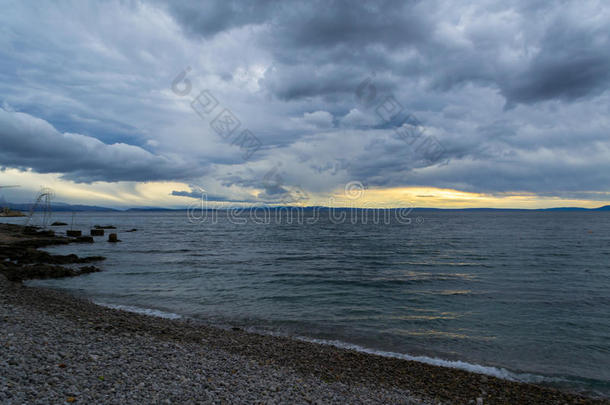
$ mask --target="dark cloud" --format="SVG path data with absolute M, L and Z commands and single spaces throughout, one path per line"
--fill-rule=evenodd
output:
M 522 79 L 516 81 L 505 91 L 508 101 L 513 105 L 518 102 L 529 103 L 546 100 L 555 99 L 573 100 L 592 94 L 598 94 L 607 89 L 607 84 L 610 77 L 610 58 L 602 55 L 572 55 L 568 60 L 552 61 L 547 62 L 537 60 L 524 75 Z
M 259 24 L 267 20 L 275 9 L 282 8 L 282 2 L 275 0 L 259 0 L 255 2 L 247 2 L 232 0 L 213 0 L 205 1 L 187 0 L 189 1 L 172 2 L 168 2 L 167 6 L 169 10 L 180 22 L 188 31 L 202 36 L 208 38 L 226 30 L 245 25 L 254 24 Z
M 175 190 L 170 195 L 175 196 L 192 198 L 208 202 L 248 203 L 259 204 L 291 204 L 306 200 L 308 196 L 306 192 L 300 188 L 296 188 L 289 190 L 276 183 L 272 184 L 270 180 L 266 179 L 262 184 L 258 184 L 264 189 L 254 198 L 242 195 L 238 197 L 230 197 L 225 195 L 221 195 L 208 192 L 200 187 L 195 185 L 190 185 L 190 191 L 180 190 Z M 236 177 L 234 177 L 235 184 L 242 182 Z
M 254 201 L 259 203 L 280 204 L 291 204 L 304 201 L 308 198 L 309 194 L 290 174 L 283 170 L 281 165 L 276 164 L 263 172 L 258 172 L 246 171 L 229 175 L 222 178 L 222 185 L 226 187 L 236 186 L 246 188 L 259 190 Z
M 330 1 L 293 2 L 291 6 L 283 9 L 283 15 L 276 15 L 273 24 L 273 43 L 281 46 L 281 50 L 294 49 L 301 52 L 293 52 L 290 58 L 286 52 L 284 59 L 296 62 L 307 60 L 309 51 L 331 49 L 346 56 L 358 56 L 366 46 L 381 46 L 385 48 L 403 48 L 408 45 L 425 40 L 426 26 L 426 19 L 414 9 L 418 1 L 395 1 L 359 2 L 334 0 Z
M 61 173 L 63 178 L 77 182 L 114 181 L 148 181 L 185 179 L 201 176 L 204 172 L 201 166 L 190 164 L 179 158 L 153 154 L 139 147 L 122 143 L 106 144 L 93 137 L 69 133 L 60 133 L 47 122 L 27 114 L 0 109 L 0 162 L 5 166 L 26 170 L 30 169 L 40 173 Z
M 466 160 L 455 162 L 451 165 L 428 171 L 415 171 L 410 174 L 411 180 L 414 185 L 442 187 L 474 192 L 483 192 L 492 194 L 500 192 L 531 193 L 538 195 L 557 196 L 587 195 L 589 199 L 594 195 L 583 191 L 588 190 L 601 189 L 608 190 L 610 186 L 610 163 L 604 160 L 604 154 L 598 154 L 591 157 L 593 161 L 590 165 L 586 164 L 576 165 L 566 165 L 566 161 L 559 155 L 545 159 L 544 153 L 539 153 L 527 158 L 515 153 L 512 159 L 506 159 L 501 162 L 480 161 Z M 593 171 L 591 167 L 596 167 L 598 171 Z
M 167 7 L 179 22 L 189 30 L 204 37 L 209 37 L 226 30 L 252 24 L 267 24 L 271 30 L 271 35 L 265 39 L 285 48 L 324 48 L 343 47 L 346 43 L 356 47 L 379 44 L 393 48 L 422 39 L 425 31 L 425 20 L 411 9 L 418 1 L 407 1 L 387 0 L 363 3 L 346 0 L 316 1 L 291 1 L 265 0 L 254 2 L 246 2 L 230 0 L 168 2 Z M 294 52 L 288 59 L 295 61 L 307 58 L 307 52 L 298 53 Z
M 226 196 L 209 193 L 202 189 L 196 186 L 190 186 L 190 191 L 181 190 L 179 191 L 174 189 L 171 193 L 172 196 L 186 197 L 201 200 L 205 202 L 230 202 L 234 203 L 239 202 L 255 202 L 256 200 L 245 198 L 234 199 Z
M 608 26 L 601 29 L 585 29 L 572 27 L 570 22 L 560 19 L 549 28 L 540 44 L 541 48 L 524 71 L 514 79 L 503 85 L 503 91 L 511 107 L 517 103 L 530 103 L 552 99 L 573 100 L 592 95 L 597 95 L 608 89 L 610 81 L 610 54 L 605 50 L 610 49 L 610 42 Z
M 495 87 L 505 96 L 508 106 L 556 99 L 571 100 L 598 94 L 608 88 L 610 67 L 608 27 L 604 22 L 587 23 L 584 18 L 594 18 L 595 5 L 585 2 L 580 8 L 572 7 L 563 13 L 560 4 L 552 5 L 539 2 L 522 1 L 510 6 L 492 2 L 470 9 L 458 1 L 452 6 L 442 1 L 392 1 L 362 2 L 340 1 L 310 2 L 292 1 L 279 4 L 264 2 L 253 8 L 252 3 L 214 2 L 204 6 L 179 3 L 170 7 L 183 25 L 205 37 L 221 31 L 249 24 L 258 24 L 266 28 L 254 40 L 273 55 L 275 69 L 268 71 L 261 83 L 272 93 L 283 100 L 337 96 L 352 92 L 364 75 L 374 72 L 391 74 L 393 88 L 399 88 L 401 81 L 418 78 L 429 82 L 434 90 L 448 91 L 456 85 L 475 83 Z M 447 29 L 452 24 L 451 15 L 456 19 L 470 18 L 461 31 Z M 451 14 L 440 15 L 438 9 Z
M 183 190 L 177 191 L 179 190 L 173 190 L 170 195 L 176 196 L 193 198 L 197 199 L 201 199 L 202 197 L 202 192 L 200 191 L 193 191 L 195 190 L 187 191 Z

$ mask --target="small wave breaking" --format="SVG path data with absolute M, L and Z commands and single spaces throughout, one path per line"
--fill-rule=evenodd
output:
M 149 308 L 144 308 L 133 306 L 128 305 L 112 304 L 100 302 L 93 302 L 96 304 L 104 307 L 130 312 L 151 316 L 168 319 L 179 319 L 183 317 L 175 313 L 167 312 Z
M 534 374 L 513 372 L 503 368 L 482 365 L 456 360 L 456 361 L 424 356 L 415 356 L 407 354 L 378 350 L 368 348 L 358 345 L 335 340 L 319 339 L 300 336 L 294 337 L 299 340 L 314 343 L 333 346 L 339 348 L 358 351 L 364 353 L 393 358 L 414 361 L 431 365 L 459 369 L 471 372 L 495 377 L 506 380 L 512 381 L 534 383 L 549 382 L 561 382 L 566 380 L 556 377 L 551 377 Z

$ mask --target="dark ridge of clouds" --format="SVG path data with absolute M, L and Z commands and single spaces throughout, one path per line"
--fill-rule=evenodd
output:
M 39 173 L 60 173 L 62 178 L 79 183 L 89 183 L 99 181 L 113 182 L 122 181 L 153 181 L 192 178 L 204 174 L 202 167 L 190 164 L 178 158 L 154 154 L 140 147 L 123 143 L 106 144 L 95 138 L 80 134 L 60 133 L 48 122 L 24 113 L 8 111 L 0 107 L 0 161 L 3 166 L 24 170 L 32 170 Z
M 357 107 L 356 92 L 360 85 L 368 78 L 374 75 L 375 79 L 375 87 L 378 95 L 389 94 L 396 88 L 397 78 L 387 74 L 374 74 L 374 69 L 369 69 L 366 65 L 350 64 L 340 67 L 338 64 L 327 64 L 314 66 L 308 65 L 283 65 L 277 68 L 267 70 L 259 82 L 266 90 L 282 101 L 296 101 L 304 99 L 310 99 L 321 98 L 320 102 L 329 105 L 329 111 L 344 108 L 343 105 Z
M 273 72 L 267 72 L 264 77 L 260 82 L 264 86 L 279 99 L 285 101 L 298 100 L 306 98 L 321 97 L 343 95 L 352 95 L 366 73 L 359 70 L 353 72 L 342 72 L 330 66 L 329 72 L 320 72 L 320 70 L 312 70 L 311 67 L 303 66 L 296 66 L 294 67 L 285 67 L 280 70 Z
M 171 193 L 172 196 L 176 196 L 193 198 L 198 199 L 202 198 L 202 192 L 200 191 L 196 191 L 190 190 L 192 191 L 178 190 L 173 190 Z
M 171 193 L 172 196 L 186 197 L 201 200 L 205 202 L 228 202 L 235 203 L 252 202 L 256 202 L 256 200 L 245 198 L 241 198 L 237 199 L 215 194 L 208 193 L 198 187 L 192 186 L 190 191 L 180 190 L 173 190 Z
M 223 186 L 230 187 L 235 185 L 241 187 L 262 189 L 262 196 L 266 199 L 280 199 L 290 194 L 290 191 L 283 186 L 285 179 L 277 170 L 271 169 L 271 170 L 263 174 L 259 178 L 253 177 L 257 175 L 250 173 L 244 176 L 233 174 L 222 179 Z
M 306 60 L 308 51 L 319 48 L 340 50 L 346 48 L 357 53 L 358 49 L 371 45 L 381 45 L 387 48 L 402 48 L 409 44 L 425 41 L 426 30 L 426 18 L 414 11 L 413 6 L 417 5 L 418 1 L 399 1 L 391 0 L 372 2 L 357 2 L 346 0 L 297 2 L 284 9 L 285 13 L 274 20 L 274 42 L 284 49 L 299 49 L 299 53 L 295 52 L 290 59 L 296 62 Z
M 523 80 L 519 80 L 510 88 L 505 91 L 510 104 L 519 103 L 530 103 L 553 99 L 573 100 L 593 94 L 598 94 L 607 89 L 608 80 L 610 76 L 610 58 L 599 55 L 586 55 L 582 56 L 573 56 L 568 60 L 548 63 L 538 62 L 533 64 L 524 76 Z
M 577 9 L 573 3 L 553 4 L 523 0 L 510 5 L 493 1 L 467 8 L 466 3 L 438 1 L 394 1 L 359 2 L 337 1 L 306 1 L 247 3 L 228 2 L 186 3 L 171 3 L 168 7 L 183 26 L 205 38 L 222 31 L 251 24 L 258 24 L 266 28 L 252 38 L 253 43 L 273 54 L 275 69 L 269 70 L 261 82 L 269 91 L 281 100 L 297 100 L 315 97 L 326 97 L 326 101 L 332 101 L 332 96 L 341 97 L 354 89 L 358 81 L 372 72 L 392 74 L 391 87 L 398 88 L 404 80 L 422 80 L 431 84 L 431 89 L 446 92 L 457 86 L 469 83 L 498 88 L 506 99 L 507 107 L 551 100 L 571 101 L 597 95 L 606 90 L 610 81 L 610 59 L 607 21 L 586 21 L 594 18 L 597 5 L 593 2 L 582 2 Z M 447 22 L 466 17 L 464 32 L 444 32 Z
M 540 52 L 535 56 L 525 71 L 516 78 L 504 86 L 503 91 L 510 106 L 520 103 L 533 103 L 546 100 L 559 99 L 569 101 L 592 95 L 597 95 L 609 88 L 610 80 L 610 40 L 608 27 L 597 29 L 572 28 L 570 22 L 560 19 L 546 32 Z
M 231 0 L 211 0 L 206 2 L 196 1 L 166 2 L 166 7 L 176 19 L 189 31 L 207 38 L 227 30 L 253 24 L 267 24 L 272 32 L 268 39 L 276 45 L 291 48 L 330 48 L 347 44 L 354 46 L 365 46 L 369 44 L 382 44 L 390 48 L 401 47 L 406 43 L 424 39 L 425 21 L 421 16 L 409 10 L 418 2 L 414 0 L 409 1 L 387 0 L 372 2 L 356 2 L 347 0 L 313 1 L 296 1 L 262 0 L 254 2 L 247 2 Z M 298 53 L 292 53 L 288 59 L 294 60 Z
M 241 1 L 233 0 L 210 0 L 206 1 L 187 0 L 183 1 L 173 1 L 167 2 L 167 8 L 176 19 L 185 27 L 187 31 L 208 38 L 221 32 L 246 25 L 263 23 L 272 15 L 273 11 L 282 7 L 283 2 L 276 0 Z

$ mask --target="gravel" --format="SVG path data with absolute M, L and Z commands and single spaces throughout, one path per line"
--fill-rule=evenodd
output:
M 232 403 L 307 403 L 385 403 L 408 404 L 433 403 L 414 399 L 405 389 L 375 387 L 337 382 L 329 383 L 315 377 L 210 346 L 203 341 L 199 343 L 162 338 L 144 331 L 132 330 L 121 332 L 111 327 L 94 324 L 83 328 L 82 320 L 72 320 L 68 313 L 49 313 L 28 305 L 33 290 L 7 281 L 0 275 L 0 337 L 0 404 L 92 403 Z M 132 317 L 130 313 L 120 313 L 119 316 Z M 100 308 L 102 312 L 113 311 Z

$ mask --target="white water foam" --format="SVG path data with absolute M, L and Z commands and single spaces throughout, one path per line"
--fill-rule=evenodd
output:
M 459 369 L 467 371 L 491 376 L 506 380 L 513 381 L 534 383 L 547 382 L 559 382 L 565 380 L 555 377 L 550 377 L 527 373 L 517 373 L 501 368 L 486 366 L 459 361 L 446 360 L 424 356 L 414 356 L 406 354 L 370 349 L 365 347 L 336 340 L 330 340 L 310 338 L 299 336 L 294 337 L 303 341 L 332 346 L 339 348 L 353 350 L 360 352 L 387 357 L 414 361 L 431 365 Z
M 547 382 L 560 382 L 566 380 L 556 377 L 551 377 L 527 373 L 520 373 L 512 372 L 507 369 L 470 363 L 462 361 L 456 361 L 424 356 L 415 356 L 407 354 L 371 349 L 358 345 L 336 340 L 331 340 L 311 338 L 302 336 L 292 336 L 297 340 L 326 345 L 344 349 L 352 350 L 364 353 L 386 357 L 414 361 L 431 365 L 459 369 L 471 372 L 495 377 L 506 380 L 513 381 L 534 383 Z M 183 317 L 179 314 L 146 308 L 124 305 L 95 302 L 98 305 L 110 308 L 157 317 L 169 319 L 178 319 Z M 287 336 L 285 335 L 267 331 L 261 334 L 280 336 Z M 251 328 L 246 328 L 247 331 L 260 334 L 262 332 Z
M 105 303 L 99 302 L 93 302 L 96 304 L 105 307 L 113 309 L 121 310 L 151 316 L 168 319 L 178 319 L 182 317 L 181 315 L 174 313 L 161 311 L 156 309 L 144 308 L 126 305 L 112 304 Z

